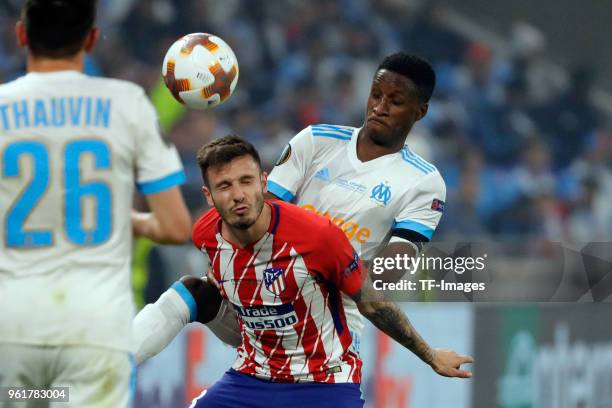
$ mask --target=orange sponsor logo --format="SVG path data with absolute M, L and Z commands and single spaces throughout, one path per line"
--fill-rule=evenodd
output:
M 346 235 L 349 240 L 354 240 L 362 244 L 366 243 L 371 234 L 371 230 L 366 227 L 362 227 L 358 224 L 353 222 L 348 222 L 341 217 L 334 217 L 327 211 L 324 213 L 318 210 L 314 205 L 310 204 L 306 204 L 301 207 L 307 210 L 312 211 L 319 215 L 320 215 L 329 219 L 336 225 L 340 227 Z

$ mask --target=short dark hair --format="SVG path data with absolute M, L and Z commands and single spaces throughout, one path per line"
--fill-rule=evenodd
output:
M 411 80 L 416 86 L 419 99 L 424 103 L 428 102 L 434 90 L 436 81 L 435 74 L 431 64 L 425 59 L 416 55 L 403 52 L 399 52 L 386 56 L 376 71 L 383 69 L 402 75 Z
M 57 59 L 74 56 L 82 47 L 87 35 L 94 24 L 96 13 L 96 0 L 27 0 L 22 10 L 22 20 L 25 24 L 30 52 L 34 55 Z
M 202 175 L 205 184 L 208 186 L 207 171 L 210 167 L 222 166 L 237 158 L 248 155 L 253 158 L 261 169 L 261 162 L 259 154 L 252 144 L 239 136 L 231 134 L 206 144 L 199 149 L 197 153 L 197 159 Z

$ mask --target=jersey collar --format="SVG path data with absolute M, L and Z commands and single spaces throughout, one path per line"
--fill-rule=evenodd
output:
M 28 72 L 24 78 L 36 80 L 45 79 L 43 80 L 56 79 L 72 79 L 76 77 L 81 77 L 86 75 L 81 72 L 74 70 L 66 70 L 62 71 L 37 72 Z
M 359 133 L 362 128 L 356 128 L 353 132 L 351 139 L 347 145 L 349 161 L 356 169 L 364 170 L 378 168 L 376 167 L 384 166 L 395 159 L 397 156 L 398 152 L 385 155 L 369 161 L 363 162 L 358 158 L 357 153 L 357 141 Z
M 268 238 L 270 235 L 274 235 L 277 231 L 280 220 L 280 206 L 276 203 L 265 200 L 264 205 L 270 206 L 271 210 L 271 219 L 267 230 L 265 234 L 258 240 L 251 243 L 243 248 L 231 241 L 224 237 L 222 233 L 222 219 L 220 216 L 217 223 L 216 230 L 218 234 L 222 240 L 233 248 L 238 250 L 242 250 L 254 247 L 257 243 Z

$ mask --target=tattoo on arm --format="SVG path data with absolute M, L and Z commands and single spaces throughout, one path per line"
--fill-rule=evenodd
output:
M 432 363 L 434 356 L 434 351 L 420 335 L 412 325 L 404 312 L 395 304 L 384 300 L 381 293 L 373 289 L 370 275 L 366 275 L 365 280 L 360 291 L 352 297 L 359 307 L 359 311 L 379 329 L 415 354 L 423 361 L 428 364 Z
M 429 346 L 412 325 L 403 311 L 393 303 L 387 302 L 371 302 L 370 307 L 371 311 L 366 316 L 377 328 L 411 351 L 427 364 L 431 364 L 434 356 L 433 349 Z

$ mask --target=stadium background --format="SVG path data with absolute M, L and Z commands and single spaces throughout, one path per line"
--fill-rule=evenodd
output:
M 612 33 L 609 23 L 612 12 L 605 2 L 576 3 L 569 1 L 510 2 L 475 0 L 441 2 L 394 0 L 283 1 L 245 0 L 204 1 L 200 0 L 100 0 L 99 25 L 103 32 L 96 51 L 87 61 L 87 73 L 132 80 L 147 88 L 158 110 L 163 127 L 181 152 L 189 179 L 183 191 L 195 218 L 204 210 L 200 191 L 200 177 L 194 158 L 197 147 L 232 130 L 256 144 L 268 169 L 291 136 L 308 124 L 326 123 L 360 126 L 373 71 L 383 56 L 400 48 L 426 56 L 435 65 L 438 81 L 428 116 L 414 130 L 408 143 L 439 168 L 448 186 L 447 209 L 435 238 L 439 241 L 510 241 L 582 243 L 600 242 L 609 244 L 612 233 L 612 102 L 612 55 L 605 49 Z M 420 303 L 404 305 L 411 319 L 432 345 L 452 348 L 476 356 L 475 378 L 468 382 L 437 377 L 419 361 L 368 326 L 360 347 L 366 363 L 364 388 L 371 407 L 612 407 L 612 334 L 609 304 L 514 304 Z M 210 112 L 187 111 L 172 100 L 160 79 L 160 64 L 167 47 L 180 35 L 199 31 L 215 33 L 232 45 L 241 66 L 237 91 L 227 104 Z M 206 330 L 192 324 L 159 356 L 140 367 L 136 406 L 179 407 L 216 379 L 232 363 L 233 351 L 223 346 Z M 201 256 L 188 246 L 159 248 L 144 240 L 135 244 L 134 277 L 135 299 L 140 306 L 153 300 L 181 274 L 202 274 Z M 24 73 L 24 55 L 16 48 L 13 29 L 21 0 L 0 0 L 0 80 L 4 82 Z M 603 270 L 609 273 L 610 263 L 604 263 Z

